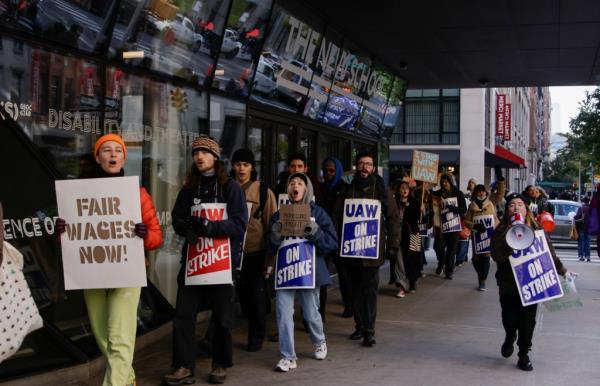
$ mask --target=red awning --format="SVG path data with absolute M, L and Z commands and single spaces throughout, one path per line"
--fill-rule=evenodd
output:
M 518 165 L 518 166 L 523 168 L 526 167 L 525 162 L 525 160 L 507 149 L 502 146 L 496 144 L 495 149 L 495 155 Z

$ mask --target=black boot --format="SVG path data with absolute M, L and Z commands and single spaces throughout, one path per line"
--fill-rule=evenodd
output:
M 376 341 L 373 333 L 366 333 L 364 334 L 363 343 L 362 341 L 363 346 L 370 347 L 374 346 L 376 343 Z
M 508 358 L 509 357 L 513 354 L 514 350 L 514 343 L 517 337 L 516 333 L 512 333 L 514 334 L 507 334 L 503 343 L 501 347 L 501 354 L 504 358 Z
M 349 339 L 354 340 L 359 340 L 363 338 L 363 334 L 362 330 L 358 329 L 356 329 L 349 337 Z
M 526 354 L 519 354 L 519 358 L 517 364 L 518 368 L 524 371 L 532 371 L 533 367 L 528 355 Z

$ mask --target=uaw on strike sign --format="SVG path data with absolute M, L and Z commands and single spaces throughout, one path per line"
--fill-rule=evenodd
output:
M 227 237 L 213 238 L 209 237 L 199 237 L 196 244 L 188 244 L 185 275 L 185 285 L 200 285 L 231 284 L 232 280 L 231 265 L 232 267 L 231 246 L 230 239 Z M 198 202 L 191 208 L 193 217 L 207 218 L 211 221 L 221 221 L 227 219 L 226 203 L 202 203 Z
M 125 177 L 64 180 L 55 182 L 58 212 L 60 217 L 66 221 L 66 231 L 61 236 L 61 245 L 65 286 L 66 290 L 81 289 L 137 287 L 146 286 L 146 269 L 142 239 L 136 236 L 134 232 L 135 224 L 141 222 L 140 188 L 137 176 Z
M 526 306 L 562 297 L 563 293 L 557 271 L 543 230 L 539 230 L 535 232 L 535 239 L 533 244 L 528 248 L 524 250 L 515 250 L 509 259 L 519 292 L 522 304 Z
M 342 235 L 340 254 L 341 257 L 372 259 L 378 259 L 379 255 L 379 236 L 381 220 L 381 205 L 380 201 L 371 199 L 345 199 L 344 204 Z
M 303 238 L 295 237 L 284 237 L 283 241 L 278 250 L 276 263 L 275 276 L 275 290 L 286 289 L 315 289 L 315 249 L 314 244 Z
M 473 231 L 473 239 L 475 247 L 475 254 L 483 254 L 491 252 L 491 239 L 493 234 L 494 228 L 494 215 L 481 215 L 479 216 L 475 216 L 473 219 L 474 224 L 483 224 L 487 230 L 484 232 Z
M 462 230 L 460 218 L 458 214 L 454 213 L 448 209 L 448 205 L 458 206 L 458 201 L 456 197 L 450 197 L 448 198 L 442 199 L 442 206 L 440 214 L 441 220 L 442 233 L 459 232 Z

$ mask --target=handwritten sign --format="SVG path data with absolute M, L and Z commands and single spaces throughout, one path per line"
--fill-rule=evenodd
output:
M 413 150 L 413 159 L 411 173 L 411 177 L 416 180 L 434 183 L 434 184 L 438 182 L 437 175 L 438 177 L 439 154 L 424 152 L 416 150 Z
M 304 230 L 307 225 L 310 224 L 310 206 L 305 204 L 286 204 L 281 206 L 280 211 L 280 219 L 282 226 L 281 234 L 284 236 L 293 236 L 300 237 L 304 236 Z
M 491 240 L 494 228 L 494 215 L 482 215 L 480 216 L 475 216 L 473 219 L 474 224 L 482 224 L 486 227 L 486 231 L 482 232 L 474 231 L 473 233 L 475 248 L 475 254 L 483 254 L 491 252 Z
M 315 289 L 315 271 L 316 257 L 314 244 L 303 238 L 289 237 L 285 237 L 281 245 L 278 250 L 276 263 L 275 286 L 275 290 L 286 289 Z
M 458 201 L 456 197 L 451 197 L 442 199 L 442 207 L 440 212 L 441 220 L 442 233 L 461 232 L 461 223 L 459 214 L 454 213 L 448 209 L 449 204 L 450 205 L 458 207 Z
M 146 286 L 146 272 L 143 245 L 143 240 L 134 234 L 135 224 L 141 222 L 140 194 L 138 176 L 55 181 L 59 217 L 66 220 L 66 232 L 61 235 L 61 247 L 63 262 L 65 286 L 66 290 L 79 289 L 136 287 Z
M 185 275 L 185 285 L 199 285 L 232 284 L 232 274 L 231 272 L 232 262 L 230 238 L 224 237 L 214 238 L 208 237 L 199 237 L 196 244 L 188 245 Z M 192 216 L 197 217 L 206 218 L 212 221 L 221 221 L 227 219 L 226 203 L 199 203 L 191 207 Z
M 380 201 L 371 199 L 345 199 L 344 206 L 342 237 L 340 251 L 340 256 L 352 258 L 375 259 L 379 259 L 379 237 L 381 218 L 381 205 Z
M 528 248 L 524 250 L 516 250 L 509 259 L 519 292 L 522 304 L 526 306 L 562 297 L 563 293 L 558 274 L 543 230 L 535 231 L 535 239 L 533 244 Z

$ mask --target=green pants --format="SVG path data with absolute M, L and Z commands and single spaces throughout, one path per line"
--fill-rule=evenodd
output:
M 132 365 L 136 337 L 137 319 L 137 310 L 141 292 L 141 288 L 118 288 L 114 289 L 93 289 L 83 290 L 91 327 L 97 343 L 102 353 L 106 357 L 107 367 L 102 386 L 123 386 L 132 384 L 135 379 L 135 375 Z

